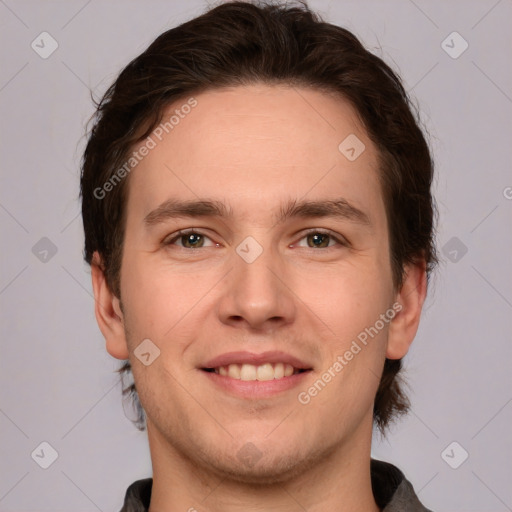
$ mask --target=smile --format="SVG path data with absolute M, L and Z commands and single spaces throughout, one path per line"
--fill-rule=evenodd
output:
M 205 371 L 217 374 L 224 377 L 228 377 L 232 379 L 246 381 L 269 381 L 277 379 L 282 379 L 306 371 L 305 369 L 296 368 L 289 364 L 285 363 L 264 363 L 259 365 L 247 364 L 235 364 L 237 363 L 224 366 L 220 366 L 215 368 L 204 368 Z
M 275 351 L 257 353 L 242 351 L 226 352 L 204 362 L 197 367 L 215 388 L 236 397 L 252 400 L 269 398 L 290 390 L 298 386 L 304 386 L 305 381 L 313 371 L 313 366 L 304 359 L 282 351 Z

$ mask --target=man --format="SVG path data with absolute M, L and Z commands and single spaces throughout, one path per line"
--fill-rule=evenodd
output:
M 320 21 L 306 6 L 290 7 L 233 2 L 218 6 L 203 15 L 165 33 L 124 69 L 101 101 L 84 156 L 81 182 L 86 259 L 91 265 L 97 320 L 111 356 L 125 361 L 122 373 L 133 372 L 134 384 L 125 391 L 141 402 L 139 423 L 147 425 L 154 477 L 134 483 L 127 491 L 122 511 L 380 511 L 425 511 L 404 475 L 396 467 L 370 458 L 373 423 L 383 431 L 395 415 L 406 412 L 408 402 L 400 387 L 400 365 L 417 331 L 429 274 L 436 260 L 433 238 L 432 160 L 399 79 L 383 61 L 366 51 L 349 31 Z

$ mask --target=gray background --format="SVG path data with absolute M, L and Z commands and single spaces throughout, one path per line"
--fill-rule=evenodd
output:
M 2 69 L 0 78 L 1 158 L 0 220 L 2 232 L 0 291 L 1 316 L 0 417 L 1 443 L 0 511 L 117 511 L 129 482 L 152 474 L 145 433 L 139 433 L 125 417 L 116 370 L 120 362 L 108 356 L 94 318 L 89 271 L 81 257 L 83 237 L 77 197 L 80 153 L 84 146 L 84 124 L 93 112 L 88 88 L 101 95 L 126 63 L 144 49 L 159 33 L 204 11 L 206 1 L 30 1 L 0 0 Z M 386 440 L 374 439 L 373 455 L 397 464 L 411 480 L 423 502 L 436 511 L 512 511 L 511 364 L 512 273 L 510 268 L 512 189 L 511 163 L 512 89 L 510 24 L 512 8 L 511 0 L 451 1 L 315 1 L 310 2 L 328 21 L 348 27 L 399 72 L 418 103 L 434 151 L 437 167 L 436 191 L 440 213 L 438 242 L 443 260 L 432 285 L 417 339 L 406 360 L 413 412 L 394 427 Z M 30 46 L 46 30 L 60 46 L 45 60 Z M 58 452 L 58 459 L 46 470 L 36 464 L 44 458 L 30 455 L 45 440 Z M 449 56 L 462 50 L 463 40 L 452 36 L 443 42 L 455 30 L 470 46 L 457 58 Z M 465 449 L 470 457 L 456 469 L 463 459 Z

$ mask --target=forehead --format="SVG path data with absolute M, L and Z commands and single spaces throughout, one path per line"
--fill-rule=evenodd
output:
M 162 123 L 152 134 L 153 147 L 130 175 L 129 205 L 135 203 L 143 215 L 170 196 L 180 196 L 192 199 L 200 197 L 231 198 L 230 206 L 237 202 L 243 211 L 257 204 L 261 210 L 262 199 L 270 206 L 269 201 L 281 202 L 282 198 L 304 198 L 348 196 L 356 206 L 380 199 L 380 188 L 378 184 L 377 153 L 360 122 L 356 112 L 349 102 L 338 96 L 311 89 L 261 84 L 208 91 L 190 98 L 185 98 L 170 105 L 163 113 Z M 359 152 L 364 149 L 356 159 L 350 160 L 344 152 L 346 139 Z M 195 103 L 193 108 L 183 107 Z
M 337 157 L 340 136 L 355 132 L 365 134 L 354 109 L 346 100 L 324 92 L 279 85 L 270 86 L 263 84 L 209 91 L 197 97 L 197 106 L 190 114 L 190 124 L 194 123 L 194 136 L 196 144 L 193 154 L 177 151 L 176 161 L 181 163 L 185 159 L 189 165 L 202 164 L 209 154 L 210 165 L 215 165 L 216 161 L 211 156 L 222 158 L 222 165 L 229 163 L 239 168 L 251 166 L 247 156 L 255 156 L 254 164 L 297 165 L 310 165 L 321 159 L 317 148 L 329 149 L 326 156 Z M 173 133 L 177 141 L 188 134 L 177 126 Z M 176 108 L 175 104 L 166 111 L 167 115 Z

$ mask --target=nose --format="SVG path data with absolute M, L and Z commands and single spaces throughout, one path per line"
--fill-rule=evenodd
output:
M 270 249 L 265 249 L 255 261 L 249 262 L 234 253 L 234 268 L 228 275 L 217 308 L 218 315 L 221 322 L 227 325 L 246 328 L 259 331 L 272 331 L 280 327 L 293 323 L 296 313 L 296 300 L 287 278 L 287 271 L 283 261 Z

